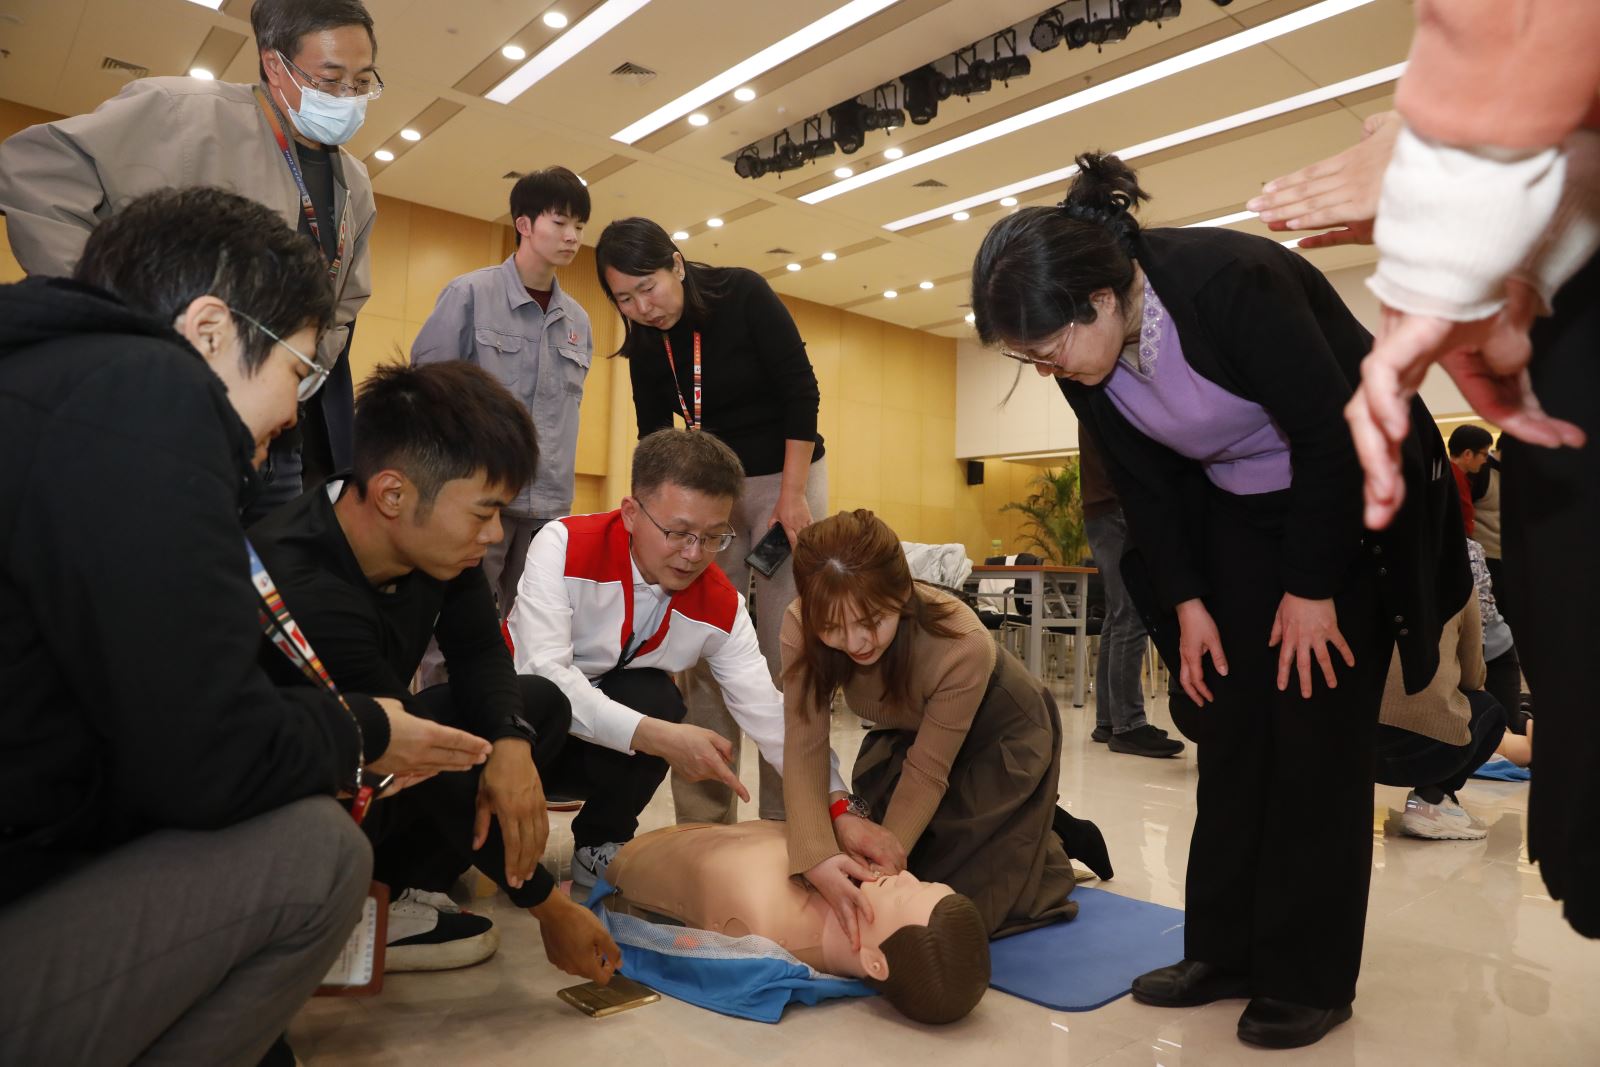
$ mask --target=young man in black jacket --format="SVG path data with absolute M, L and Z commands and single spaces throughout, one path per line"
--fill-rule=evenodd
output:
M 356 779 L 358 767 L 413 776 L 469 766 L 486 758 L 489 743 L 408 714 L 398 702 L 349 694 L 348 708 L 318 689 L 278 690 L 258 667 L 258 604 L 237 512 L 257 486 L 253 466 L 328 372 L 308 356 L 333 317 L 333 300 L 318 251 L 262 206 L 216 189 L 159 192 L 132 202 L 91 236 L 73 281 L 34 280 L 0 289 L 0 582 L 0 941 L 0 1063 L 128 1062 L 141 1055 L 170 1062 L 256 1064 L 270 1048 L 289 1056 L 279 1036 L 346 942 L 364 899 L 371 861 L 364 837 L 331 797 Z
M 375 812 L 366 827 L 375 847 L 375 876 L 392 890 L 387 967 L 392 970 L 435 970 L 476 964 L 494 952 L 499 936 L 486 918 L 460 913 L 442 892 L 474 863 L 538 920 L 551 963 L 579 977 L 606 981 L 618 961 L 618 949 L 593 914 L 553 888 L 553 877 L 538 863 L 549 833 L 540 767 L 548 768 L 566 740 L 571 718 L 569 700 L 553 682 L 538 676 L 517 677 L 481 562 L 503 535 L 501 513 L 532 478 L 538 454 L 534 426 L 525 407 L 483 369 L 454 360 L 420 367 L 385 366 L 363 383 L 356 408 L 354 472 L 314 488 L 251 528 L 249 535 L 337 686 L 401 698 L 421 716 L 462 726 L 493 742 L 493 753 L 480 772 L 443 774 L 410 789 Z M 408 697 L 409 682 L 436 637 L 451 681 Z M 261 643 L 262 665 L 291 685 L 297 674 L 269 643 Z

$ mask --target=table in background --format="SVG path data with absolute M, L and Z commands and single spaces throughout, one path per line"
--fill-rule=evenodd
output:
M 1044 631 L 1062 630 L 1074 633 L 1074 706 L 1081 707 L 1085 704 L 1087 672 L 1087 604 L 1088 580 L 1099 572 L 1096 567 L 1040 565 L 975 565 L 970 573 L 973 578 L 1007 578 L 1016 586 L 1027 585 L 1027 592 L 1016 587 L 1010 595 L 1013 600 L 1028 595 L 1029 603 L 1025 664 L 1031 674 L 1042 679 L 1042 650 Z M 1054 616 L 1047 614 L 1047 600 L 1060 604 L 1063 614 Z M 995 597 L 991 592 L 980 597 Z

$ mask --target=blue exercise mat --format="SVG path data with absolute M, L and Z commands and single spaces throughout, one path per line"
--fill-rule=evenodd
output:
M 1071 896 L 1080 905 L 1077 918 L 991 943 L 991 987 L 1053 1009 L 1067 1011 L 1088 1011 L 1102 1006 L 1129 992 L 1134 977 L 1183 959 L 1183 911 L 1130 898 L 1107 891 L 1079 886 Z
M 1531 769 L 1524 767 L 1520 767 L 1502 756 L 1496 755 L 1471 774 L 1475 778 L 1512 782 L 1527 781 L 1531 779 Z

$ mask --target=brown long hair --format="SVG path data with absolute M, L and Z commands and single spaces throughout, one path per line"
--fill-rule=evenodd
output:
M 835 691 L 852 677 L 857 667 L 846 653 L 824 645 L 819 635 L 854 607 L 869 616 L 892 613 L 901 616 L 896 632 L 882 658 L 886 695 L 893 703 L 908 705 L 911 699 L 910 630 L 915 627 L 934 636 L 950 638 L 960 635 L 950 622 L 956 611 L 952 605 L 933 604 L 918 594 L 898 537 L 891 528 L 868 509 L 842 512 L 811 525 L 800 532 L 792 561 L 803 632 L 803 655 L 787 669 L 786 683 L 809 685 L 814 706 L 826 713 Z

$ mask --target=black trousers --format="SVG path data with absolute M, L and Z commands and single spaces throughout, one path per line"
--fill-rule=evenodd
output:
M 575 848 L 632 840 L 641 815 L 670 769 L 665 760 L 639 752 L 631 755 L 571 737 L 547 778 L 549 788 L 586 799 L 572 826 Z M 651 718 L 680 723 L 688 711 L 682 695 L 670 675 L 656 668 L 615 669 L 599 679 L 596 685 L 606 696 Z
M 1522 673 L 1516 647 L 1514 644 L 1510 649 L 1486 663 L 1485 689 L 1501 707 L 1509 728 L 1517 721 L 1521 701 Z M 1519 728 L 1513 732 L 1524 732 Z
M 1550 896 L 1564 902 L 1567 920 L 1584 936 L 1600 937 L 1600 839 L 1591 822 L 1600 805 L 1600 712 L 1595 700 L 1594 658 L 1600 646 L 1600 567 L 1595 566 L 1594 549 L 1600 526 L 1600 257 L 1591 260 L 1555 297 L 1553 317 L 1539 320 L 1533 331 L 1532 384 L 1546 412 L 1581 426 L 1589 437 L 1583 449 L 1544 449 L 1507 438 L 1502 460 L 1504 610 L 1515 633 L 1519 655 L 1537 706 L 1528 835 L 1529 856 L 1539 863 Z
M 395 894 L 406 888 L 447 891 L 469 866 L 475 866 L 501 886 L 513 902 L 525 908 L 537 903 L 532 881 L 517 890 L 506 885 L 504 845 L 497 819 L 493 821 L 484 845 L 475 851 L 471 847 L 478 789 L 482 766 L 469 771 L 441 774 L 374 804 L 363 825 L 374 846 L 374 879 L 389 885 Z M 532 756 L 542 778 L 546 777 L 567 742 L 571 714 L 569 700 L 554 683 L 541 677 L 519 675 L 524 717 L 536 731 Z M 416 715 L 458 727 L 467 719 L 455 705 L 449 684 L 428 688 L 407 702 Z
M 1218 627 L 1230 673 L 1222 678 L 1207 657 L 1204 677 L 1216 700 L 1199 708 L 1179 688 L 1176 634 L 1167 627 L 1162 650 L 1174 677 L 1170 702 L 1175 723 L 1198 747 L 1197 813 L 1187 868 L 1185 956 L 1249 978 L 1251 993 L 1320 1008 L 1351 1003 L 1359 971 L 1371 869 L 1375 733 L 1392 643 L 1383 627 L 1374 582 L 1362 561 L 1335 600 L 1339 626 L 1357 660 L 1353 669 L 1332 653 L 1338 686 L 1330 690 L 1314 663 L 1313 697 L 1301 698 L 1297 673 L 1284 693 L 1276 689 L 1277 651 L 1267 645 L 1284 589 L 1280 577 L 1287 492 L 1237 497 L 1212 488 L 1200 523 L 1202 558 L 1212 592 L 1205 602 Z
M 1493 755 L 1505 732 L 1507 715 L 1500 703 L 1485 690 L 1465 693 L 1470 705 L 1469 742 L 1457 746 L 1389 725 L 1380 725 L 1378 729 L 1376 780 L 1381 784 L 1411 788 L 1434 787 L 1451 794 L 1462 788 L 1472 773 Z

